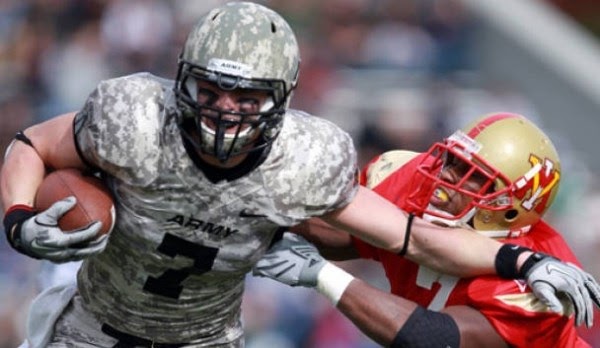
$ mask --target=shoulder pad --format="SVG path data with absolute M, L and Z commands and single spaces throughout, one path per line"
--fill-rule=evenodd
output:
M 367 176 L 366 187 L 370 188 L 374 188 L 392 173 L 393 173 L 420 153 L 406 150 L 393 150 L 384 153 L 374 162 L 370 164 L 367 170 Z

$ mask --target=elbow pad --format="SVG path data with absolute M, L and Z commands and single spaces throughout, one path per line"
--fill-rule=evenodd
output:
M 418 306 L 413 312 L 397 334 L 390 346 L 393 348 L 401 348 L 406 347 L 419 348 L 443 347 L 448 348 L 458 348 L 460 344 L 460 333 L 457 325 L 452 317 L 447 314 L 424 309 L 423 307 Z

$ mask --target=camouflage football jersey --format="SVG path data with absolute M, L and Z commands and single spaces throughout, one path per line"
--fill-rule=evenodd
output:
M 144 73 L 103 81 L 92 94 L 84 108 L 76 117 L 74 125 L 78 150 L 85 161 L 103 171 L 117 201 L 117 222 L 104 252 L 85 261 L 77 277 L 81 307 L 95 316 L 98 320 L 126 333 L 161 342 L 194 342 L 193 347 L 243 345 L 240 311 L 245 275 L 263 254 L 280 226 L 289 226 L 348 204 L 356 192 L 356 154 L 350 137 L 330 122 L 295 110 L 288 110 L 281 133 L 264 162 L 245 176 L 231 181 L 210 182 L 187 154 L 177 125 L 172 83 Z

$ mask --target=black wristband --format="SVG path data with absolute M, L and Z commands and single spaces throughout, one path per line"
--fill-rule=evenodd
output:
M 413 213 L 409 213 L 405 231 L 405 236 L 403 246 L 398 255 L 403 256 L 405 255 L 408 249 L 409 242 L 410 238 L 411 229 L 413 221 L 415 215 Z
M 517 268 L 517 260 L 520 254 L 524 253 L 522 252 L 532 251 L 531 249 L 512 244 L 504 244 L 499 250 L 496 255 L 495 262 L 495 266 L 496 272 L 500 277 L 508 279 L 517 279 L 522 278 L 521 273 Z
M 19 252 L 32 256 L 23 249 L 20 241 L 21 239 L 21 224 L 26 220 L 37 214 L 36 213 L 33 208 L 26 205 L 14 205 L 6 211 L 3 221 L 5 232 L 7 240 L 11 246 L 13 248 Z M 13 229 L 15 230 L 11 233 Z
M 525 278 L 533 266 L 541 260 L 549 257 L 555 259 L 557 259 L 549 255 L 542 253 L 536 252 L 529 256 L 523 264 L 520 270 L 519 271 L 519 277 L 521 278 Z

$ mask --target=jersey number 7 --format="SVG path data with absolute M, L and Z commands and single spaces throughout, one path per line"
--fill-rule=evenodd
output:
M 183 289 L 182 283 L 186 278 L 192 274 L 199 275 L 210 271 L 212 268 L 219 249 L 193 243 L 168 233 L 167 232 L 157 250 L 162 253 L 172 257 L 179 255 L 195 260 L 193 266 L 180 269 L 169 269 L 157 278 L 149 276 L 144 285 L 144 290 L 151 293 L 171 298 L 178 299 Z
M 439 283 L 440 287 L 428 306 L 428 309 L 438 311 L 444 308 L 454 288 L 460 279 L 453 276 L 438 273 L 424 266 L 419 266 L 419 267 L 416 279 L 416 284 L 421 287 L 431 290 L 434 283 Z

